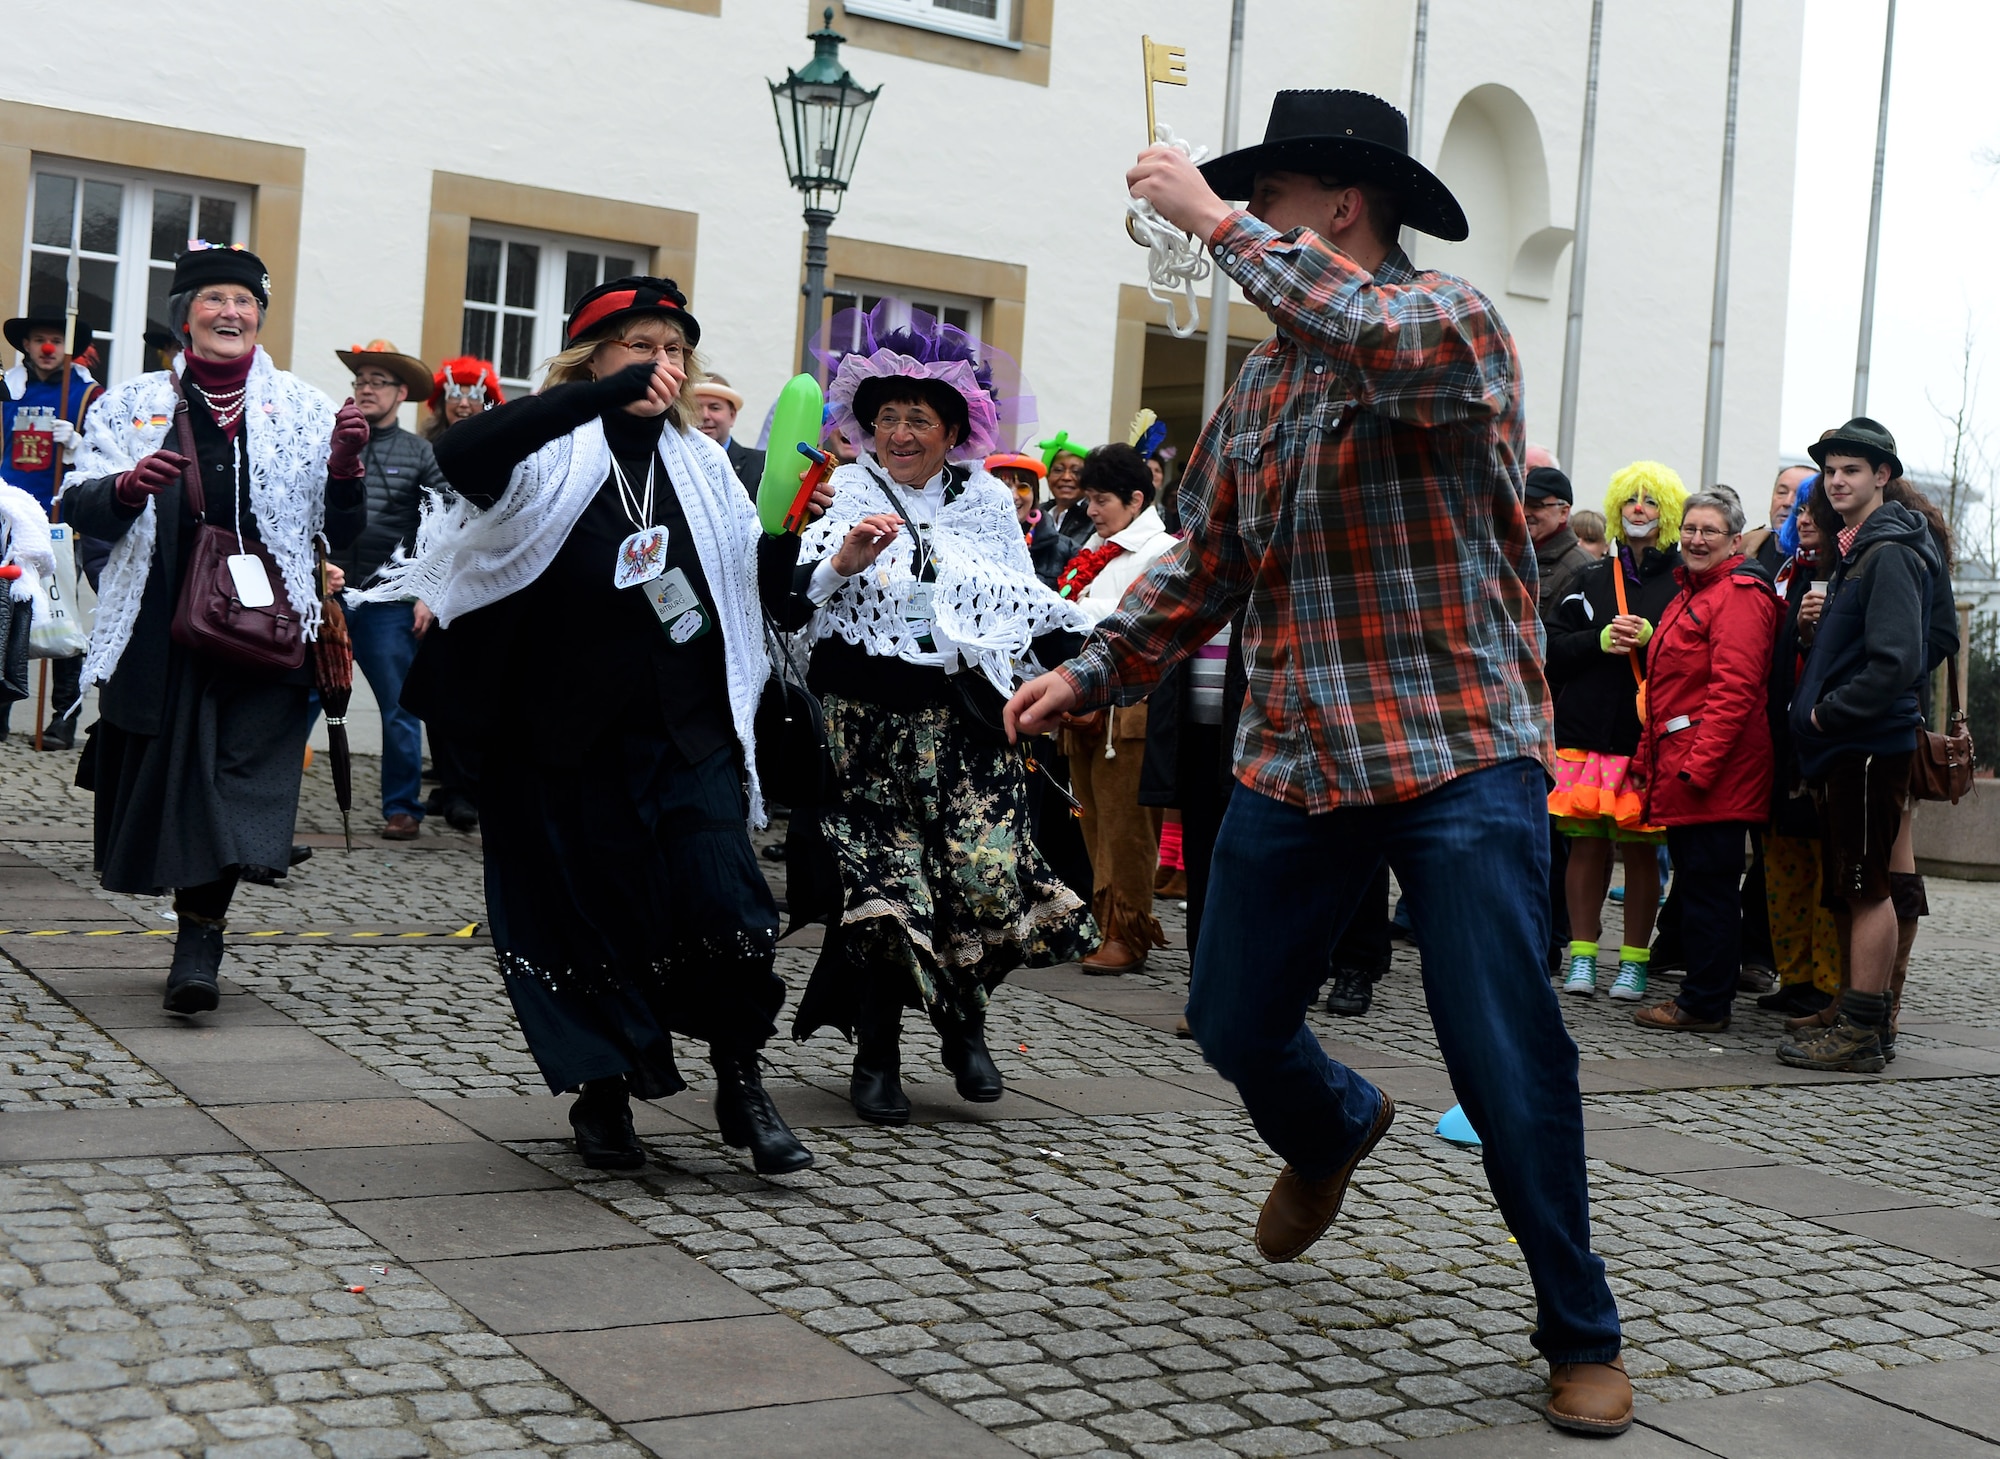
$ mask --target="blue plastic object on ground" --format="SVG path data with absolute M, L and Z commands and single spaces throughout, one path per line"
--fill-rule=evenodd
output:
M 1482 1142 L 1460 1106 L 1455 1105 L 1439 1121 L 1435 1133 L 1447 1142 L 1464 1147 L 1480 1147 Z

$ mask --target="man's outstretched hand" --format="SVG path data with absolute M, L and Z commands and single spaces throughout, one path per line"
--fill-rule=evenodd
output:
M 1018 689 L 1005 707 L 1004 719 L 1010 742 L 1018 742 L 1019 736 L 1045 733 L 1053 729 L 1064 715 L 1078 703 L 1078 697 L 1070 682 L 1059 673 L 1051 671 L 1036 678 Z

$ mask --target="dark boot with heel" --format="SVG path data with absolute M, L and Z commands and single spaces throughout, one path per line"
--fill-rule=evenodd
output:
M 583 1083 L 568 1115 L 575 1137 L 576 1148 L 585 1165 L 593 1169 L 632 1170 L 644 1167 L 648 1158 L 637 1139 L 626 1081 L 622 1075 Z
M 896 1126 L 907 1124 L 912 1110 L 900 1082 L 900 1040 L 901 1004 L 880 1005 L 871 1001 L 862 1011 L 856 1022 L 856 1050 L 849 1096 L 856 1113 L 871 1123 Z
M 787 1173 L 810 1167 L 814 1159 L 789 1128 L 762 1085 L 756 1053 L 729 1054 L 713 1050 L 710 1058 L 718 1079 L 715 1109 L 719 1131 L 728 1146 L 751 1151 L 754 1169 L 761 1175 Z
M 959 1025 L 945 1024 L 933 1018 L 941 1038 L 941 1058 L 946 1069 L 953 1074 L 956 1088 L 961 1098 L 969 1102 L 986 1103 L 999 1101 L 1004 1091 L 1002 1076 L 993 1060 L 983 1037 L 983 1018 Z
M 224 924 L 181 914 L 162 1006 L 165 1011 L 183 1016 L 213 1011 L 219 1006 L 219 969 L 224 953 Z

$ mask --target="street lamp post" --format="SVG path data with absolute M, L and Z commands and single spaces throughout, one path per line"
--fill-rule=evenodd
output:
M 824 301 L 829 229 L 851 179 L 872 107 L 882 87 L 863 89 L 840 62 L 837 50 L 845 38 L 832 28 L 834 12 L 830 5 L 824 10 L 822 28 L 808 36 L 815 44 L 815 55 L 802 71 L 788 70 L 784 82 L 768 82 L 791 184 L 803 197 L 807 230 L 804 338 L 801 371 L 817 373 L 809 346 L 818 329 Z

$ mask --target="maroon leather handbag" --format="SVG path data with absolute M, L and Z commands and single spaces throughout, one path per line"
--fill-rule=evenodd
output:
M 291 603 L 275 560 L 261 540 L 243 538 L 237 531 L 205 522 L 206 508 L 183 383 L 176 378 L 175 419 L 179 449 L 187 461 L 183 487 L 196 523 L 195 540 L 180 587 L 171 632 L 173 640 L 191 651 L 243 671 L 275 675 L 302 668 L 306 649 L 302 621 Z M 260 561 L 273 600 L 266 606 L 243 603 L 229 559 L 251 555 Z

